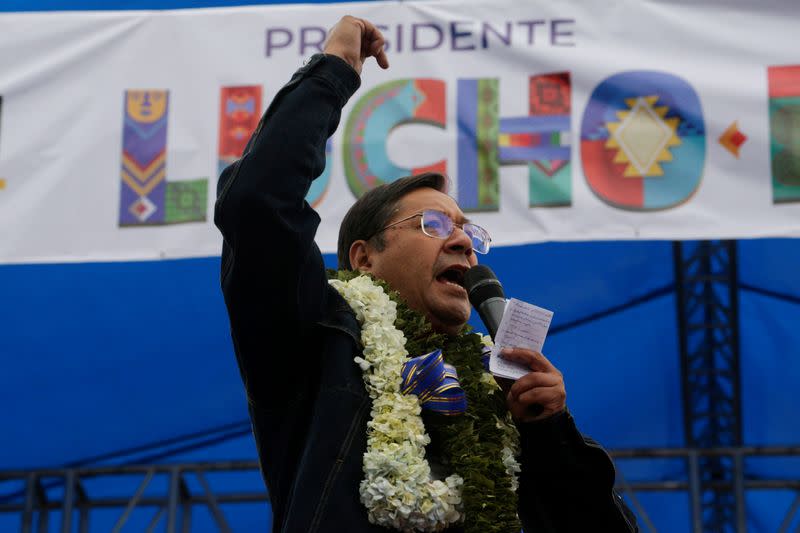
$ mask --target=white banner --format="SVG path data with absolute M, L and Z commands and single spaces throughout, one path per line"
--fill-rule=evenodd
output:
M 670 2 L 627 0 L 603 4 L 588 0 L 529 3 L 487 0 L 481 2 L 367 3 L 141 12 L 20 13 L 0 15 L 0 263 L 123 260 L 218 255 L 221 241 L 212 221 L 216 182 L 220 168 L 236 157 L 272 97 L 304 59 L 318 51 L 328 28 L 346 13 L 374 20 L 386 34 L 391 68 L 383 72 L 371 62 L 364 69 L 361 88 L 343 111 L 342 124 L 329 143 L 328 166 L 308 197 L 324 219 L 317 239 L 323 251 L 334 251 L 339 222 L 354 199 L 375 184 L 432 167 L 446 172 L 453 181 L 452 194 L 475 221 L 487 228 L 499 246 L 547 240 L 733 238 L 800 235 L 800 52 L 797 33 L 800 8 L 796 1 Z

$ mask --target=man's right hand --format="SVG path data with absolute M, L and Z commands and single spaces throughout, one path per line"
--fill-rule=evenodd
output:
M 364 61 L 371 56 L 375 57 L 380 67 L 386 70 L 389 66 L 388 59 L 384 50 L 385 40 L 381 33 L 373 24 L 368 21 L 348 15 L 343 17 L 329 32 L 323 51 L 326 54 L 336 55 L 351 65 L 360 76 Z

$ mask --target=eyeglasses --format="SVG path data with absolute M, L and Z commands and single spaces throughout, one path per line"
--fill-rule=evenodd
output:
M 487 254 L 490 248 L 491 238 L 485 229 L 472 223 L 466 223 L 456 224 L 448 214 L 437 210 L 430 209 L 414 214 L 385 226 L 375 234 L 379 233 L 398 224 L 416 217 L 421 217 L 421 228 L 424 234 L 430 237 L 441 239 L 448 239 L 452 234 L 456 226 L 460 227 L 472 241 L 472 247 L 475 252 L 482 254 Z

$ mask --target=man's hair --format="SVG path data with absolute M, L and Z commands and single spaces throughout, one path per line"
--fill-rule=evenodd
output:
M 385 245 L 383 237 L 382 228 L 389 224 L 391 218 L 399 206 L 400 199 L 413 190 L 427 187 L 446 193 L 448 182 L 446 177 L 439 173 L 428 172 L 420 174 L 404 177 L 390 183 L 381 185 L 365 193 L 350 208 L 341 223 L 338 240 L 338 268 L 352 270 L 349 258 L 349 253 L 352 243 L 358 240 L 371 240 L 378 251 L 383 250 Z

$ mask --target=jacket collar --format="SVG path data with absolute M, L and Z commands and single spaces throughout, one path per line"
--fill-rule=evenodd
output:
M 359 348 L 362 348 L 360 337 L 360 326 L 353 311 L 348 303 L 339 293 L 336 289 L 329 285 L 328 290 L 326 308 L 324 315 L 317 323 L 324 327 L 337 329 L 346 333 L 352 337 Z

